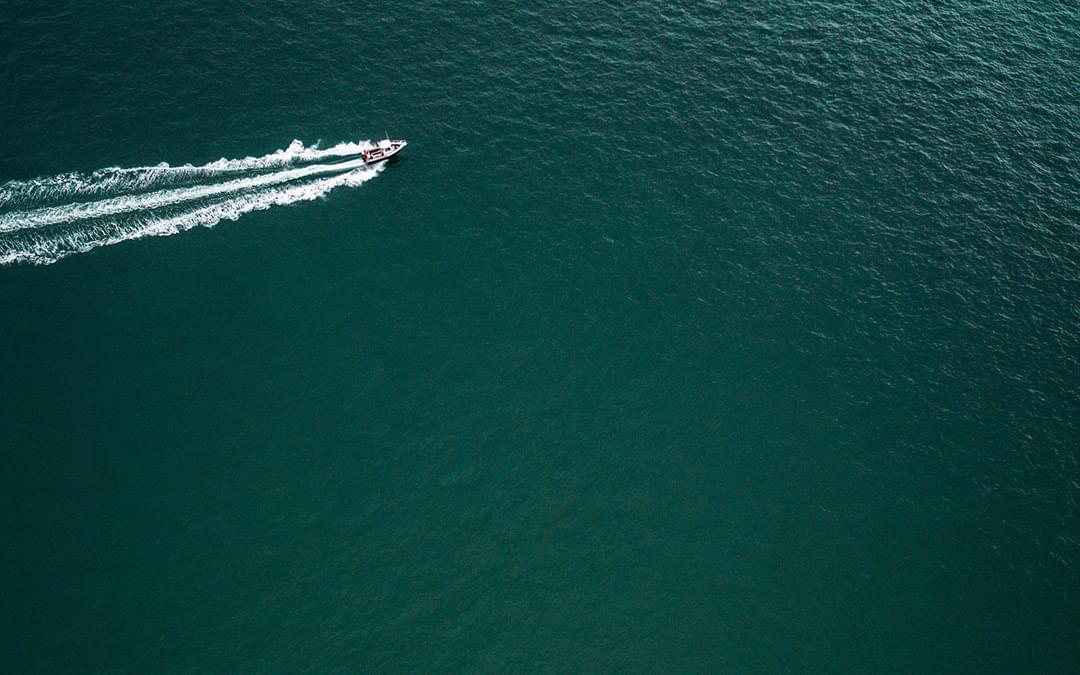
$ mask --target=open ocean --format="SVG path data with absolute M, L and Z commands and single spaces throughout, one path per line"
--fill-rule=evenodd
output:
M 0 18 L 0 673 L 852 672 L 1080 672 L 1080 3 L 1043 0 L 891 0 L 431 2 L 3 1 Z M 355 152 L 385 134 L 410 141 L 398 162 L 372 169 Z

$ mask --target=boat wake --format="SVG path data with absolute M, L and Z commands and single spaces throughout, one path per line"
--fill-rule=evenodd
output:
M 141 237 L 170 235 L 199 226 L 211 226 L 223 220 L 234 220 L 248 212 L 320 198 L 335 188 L 357 186 L 376 176 L 383 168 L 354 157 L 372 145 L 368 143 L 343 143 L 324 149 L 294 141 L 286 148 L 264 156 L 221 160 L 200 166 L 113 167 L 89 173 L 71 173 L 0 185 L 0 265 L 18 263 L 49 264 L 71 254 Z

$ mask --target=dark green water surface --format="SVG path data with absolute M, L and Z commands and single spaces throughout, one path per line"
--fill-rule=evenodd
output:
M 161 237 L 135 238 L 61 259 L 0 266 L 0 671 L 13 673 L 526 672 L 1077 672 L 1080 664 L 1080 8 L 1070 1 L 800 2 L 309 2 L 7 3 L 0 6 L 0 183 L 102 169 L 264 156 L 298 138 L 310 146 L 398 135 L 410 140 L 403 159 L 366 182 Z M 70 222 L 0 232 L 0 253 L 56 250 L 57 232 L 102 242 L 117 231 Z M 0 219 L 46 203 L 0 204 Z

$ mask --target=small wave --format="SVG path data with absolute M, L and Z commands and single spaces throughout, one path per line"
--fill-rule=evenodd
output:
M 235 220 L 247 212 L 319 198 L 339 186 L 357 186 L 377 176 L 383 165 L 370 166 L 355 156 L 371 145 L 365 142 L 340 143 L 324 150 L 295 141 L 286 148 L 264 156 L 221 160 L 200 166 L 112 168 L 85 174 L 68 174 L 0 186 L 0 265 L 16 263 L 50 264 L 68 255 L 141 237 L 170 235 L 199 226 L 211 226 L 222 220 Z M 62 196 L 68 201 L 55 203 Z
M 69 255 L 148 236 L 167 236 L 201 226 L 210 227 L 223 220 L 236 220 L 245 213 L 321 198 L 337 187 L 355 187 L 375 177 L 383 168 L 366 166 L 330 176 L 293 184 L 272 186 L 240 195 L 231 195 L 222 201 L 203 205 L 188 205 L 185 210 L 174 214 L 144 213 L 128 214 L 122 218 L 96 220 L 84 226 L 62 227 L 57 232 L 50 229 L 19 231 L 6 238 L 0 237 L 0 265 L 16 263 L 49 264 Z

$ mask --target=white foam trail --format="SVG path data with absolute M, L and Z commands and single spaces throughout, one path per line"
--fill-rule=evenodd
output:
M 357 167 L 340 174 L 295 184 L 266 187 L 257 191 L 230 197 L 220 202 L 196 207 L 175 215 L 128 215 L 113 221 L 97 221 L 87 228 L 77 227 L 58 233 L 47 230 L 37 231 L 18 231 L 15 236 L 24 238 L 20 242 L 9 243 L 0 238 L 0 265 L 22 262 L 45 264 L 54 262 L 68 255 L 147 236 L 166 236 L 201 226 L 209 227 L 223 220 L 235 220 L 246 213 L 323 197 L 337 186 L 357 186 L 375 177 L 383 168 L 382 164 L 372 167 Z
M 74 221 L 100 218 L 128 212 L 155 209 L 190 201 L 210 198 L 224 194 L 280 184 L 327 173 L 339 173 L 366 166 L 363 158 L 334 164 L 319 164 L 217 183 L 108 198 L 103 200 L 76 203 L 25 211 L 18 211 L 0 215 L 0 233 L 4 233 L 65 223 Z
M 187 164 L 173 167 L 165 163 L 154 166 L 127 168 L 111 167 L 88 173 L 69 173 L 23 181 L 13 181 L 0 185 L 0 208 L 67 199 L 83 198 L 166 187 L 198 179 L 221 177 L 236 173 L 279 168 L 302 163 L 355 155 L 372 146 L 369 142 L 344 142 L 322 150 L 316 144 L 309 147 L 297 139 L 287 147 L 259 157 L 250 156 L 238 159 L 222 159 L 199 166 Z

